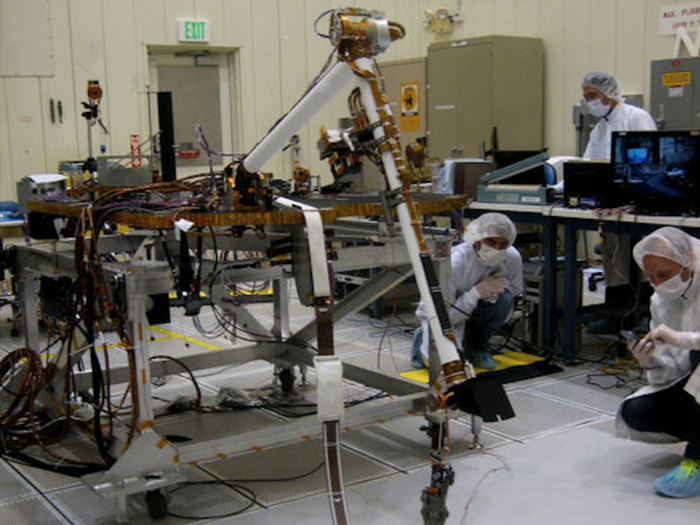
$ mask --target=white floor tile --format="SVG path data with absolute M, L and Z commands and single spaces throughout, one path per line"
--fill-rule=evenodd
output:
M 570 404 L 537 395 L 528 391 L 516 391 L 509 394 L 509 398 L 517 417 L 493 423 L 484 423 L 484 428 L 490 431 L 514 440 L 524 440 L 535 436 L 552 432 L 597 420 L 604 416 L 599 413 L 588 409 L 572 406 Z M 459 419 L 465 419 L 469 416 L 463 416 Z
M 670 500 L 653 494 L 652 481 L 678 463 L 683 445 L 654 446 L 615 439 L 612 417 L 622 399 L 632 389 L 616 388 L 604 389 L 589 383 L 592 379 L 607 388 L 607 377 L 597 375 L 598 366 L 563 367 L 563 372 L 506 385 L 517 418 L 483 425 L 481 439 L 484 449 L 472 450 L 471 417 L 455 412 L 450 425 L 451 447 L 450 461 L 457 479 L 449 491 L 447 505 L 450 515 L 445 525 L 589 525 L 593 524 L 688 525 L 699 523 L 700 500 Z M 422 523 L 420 494 L 429 482 L 429 440 L 420 427 L 426 422 L 418 415 L 343 433 L 346 491 L 352 524 L 359 525 L 405 525 Z M 25 478 L 18 480 L 9 475 L 0 479 L 0 523 L 113 523 L 113 505 L 74 480 L 26 467 L 17 467 Z M 332 522 L 322 469 L 295 482 L 241 482 L 254 490 L 268 509 L 252 508 L 240 515 L 188 523 L 247 525 L 288 524 L 326 525 Z M 380 368 L 388 374 L 410 369 L 410 329 L 405 321 L 390 325 L 381 352 L 377 350 L 385 324 L 358 313 L 336 324 L 336 349 L 345 361 L 368 368 Z M 316 440 L 237 457 L 206 465 L 206 474 L 197 469 L 187 470 L 198 477 L 213 475 L 227 479 L 284 477 L 309 470 L 321 462 L 323 446 Z M 273 424 L 277 418 L 256 412 L 243 412 L 234 418 L 189 413 L 157 419 L 156 428 L 164 434 L 200 438 L 227 435 Z M 223 386 L 253 391 L 275 381 L 271 363 L 256 361 L 243 365 L 196 372 L 204 395 L 215 395 Z M 193 515 L 213 516 L 241 506 L 242 498 L 219 486 L 184 496 Z M 212 351 L 174 336 L 154 343 L 153 352 L 180 355 Z M 165 400 L 194 392 L 187 377 L 173 377 L 152 392 Z M 195 340 L 212 343 L 197 332 L 190 320 L 176 315 L 166 329 Z M 313 309 L 292 301 L 292 327 L 299 328 L 314 319 Z M 363 399 L 374 391 L 349 382 L 345 387 L 345 400 Z M 309 370 L 309 387 L 295 387 L 310 404 L 316 400 L 315 373 Z M 142 499 L 136 498 L 132 523 L 150 523 Z M 268 305 L 251 305 L 266 327 L 270 322 Z M 0 338 L 0 353 L 17 347 L 18 339 Z M 233 346 L 226 338 L 217 338 L 214 343 L 224 349 Z M 64 443 L 65 449 L 75 453 L 80 442 Z M 211 322 L 211 314 L 204 309 L 202 321 Z M 162 523 L 185 523 L 174 517 Z M 601 351 L 594 343 L 586 352 Z M 462 522 L 468 502 L 468 517 Z

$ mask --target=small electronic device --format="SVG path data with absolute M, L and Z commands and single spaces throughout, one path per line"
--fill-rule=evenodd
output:
M 564 206 L 576 208 L 608 208 L 615 207 L 621 203 L 620 196 L 615 193 L 611 167 L 609 161 L 571 160 L 564 163 L 563 179 L 564 183 Z
M 552 192 L 544 186 L 528 185 L 500 184 L 490 184 L 477 186 L 477 201 L 482 202 L 512 204 L 520 204 L 541 205 L 552 201 Z
M 67 177 L 61 174 L 36 174 L 25 177 L 17 183 L 18 206 L 21 213 L 28 213 L 28 201 L 65 201 L 67 197 Z
M 622 330 L 620 331 L 620 335 L 624 340 L 625 342 L 632 343 L 636 343 L 640 338 L 634 331 L 630 330 Z
M 494 160 L 498 169 L 482 176 L 481 180 L 485 184 L 497 183 L 518 184 L 531 184 L 541 186 L 546 186 L 546 176 L 544 170 L 544 164 L 549 159 L 549 155 L 545 151 L 537 152 L 506 152 L 500 151 L 494 153 Z
M 493 153 L 495 159 L 500 159 L 501 163 L 496 165 L 502 166 L 505 161 L 510 163 L 482 176 L 481 180 L 484 184 L 477 186 L 477 201 L 482 202 L 490 202 L 512 204 L 531 204 L 540 205 L 552 201 L 551 193 L 546 186 L 545 161 L 550 158 L 546 152 L 542 151 L 530 156 L 528 152 L 497 152 Z M 517 155 L 503 156 L 507 153 L 522 153 L 529 155 L 524 158 L 516 161 Z

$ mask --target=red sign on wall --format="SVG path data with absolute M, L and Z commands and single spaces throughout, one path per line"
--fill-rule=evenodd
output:
M 130 139 L 131 167 L 136 168 L 141 167 L 142 163 L 141 154 L 140 142 L 138 134 L 130 134 Z

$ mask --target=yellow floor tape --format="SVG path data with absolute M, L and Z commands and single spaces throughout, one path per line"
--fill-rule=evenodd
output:
M 528 354 L 514 351 L 503 354 L 498 354 L 493 356 L 497 365 L 496 370 L 501 370 L 517 366 L 528 365 L 538 361 L 544 361 L 543 358 Z M 400 373 L 399 375 L 407 379 L 422 383 L 427 384 L 429 380 L 429 374 L 428 369 L 423 368 Z M 475 366 L 475 372 L 478 373 L 488 371 Z
M 220 350 L 221 348 L 215 345 L 190 337 L 159 327 L 155 326 L 150 326 L 151 330 L 165 335 L 172 339 L 180 339 L 192 344 L 196 345 L 209 350 Z M 159 338 L 160 341 L 163 338 Z

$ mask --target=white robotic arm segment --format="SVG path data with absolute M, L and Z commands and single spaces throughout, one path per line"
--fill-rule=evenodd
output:
M 251 151 L 243 161 L 243 166 L 248 173 L 256 173 L 275 154 L 283 148 L 293 135 L 342 89 L 352 80 L 354 75 L 349 65 L 344 62 L 338 62 L 285 116 Z

